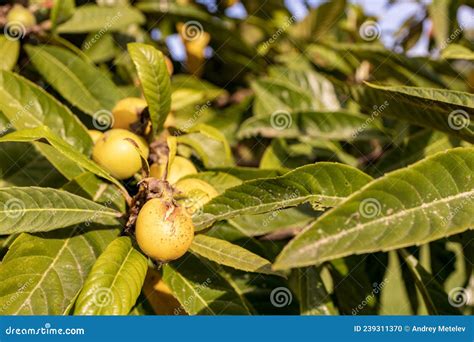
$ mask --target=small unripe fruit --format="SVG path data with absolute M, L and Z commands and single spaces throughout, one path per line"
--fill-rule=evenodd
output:
M 125 179 L 131 177 L 142 168 L 141 155 L 134 144 L 135 142 L 143 156 L 147 158 L 149 153 L 149 149 L 144 139 L 129 131 L 122 129 L 113 129 L 106 132 L 96 143 L 93 150 L 93 160 L 109 172 L 113 176 L 118 179 Z
M 165 262 L 171 261 L 179 258 L 186 253 L 192 243 L 194 236 L 194 226 L 191 218 L 184 209 L 171 203 L 164 203 L 161 199 L 155 198 L 145 203 L 138 214 L 135 233 L 138 244 L 143 252 L 154 260 Z
M 181 194 L 177 196 L 179 203 L 187 210 L 188 214 L 192 215 L 202 208 L 205 204 L 218 195 L 218 193 L 216 189 L 208 183 L 202 180 L 198 179 L 190 178 L 186 178 L 181 180 L 176 183 L 175 187 Z
M 186 176 L 197 173 L 197 169 L 192 162 L 185 158 L 180 156 L 175 156 L 175 157 L 171 165 L 170 172 L 167 176 L 167 181 L 171 184 L 175 184 L 177 181 Z M 165 164 L 153 164 L 150 168 L 150 176 L 159 179 L 163 176 L 166 166 Z
M 113 128 L 130 129 L 132 124 L 136 123 L 140 119 L 140 115 L 147 106 L 147 102 L 141 98 L 130 97 L 121 100 L 116 104 L 112 111 L 113 117 Z
M 7 17 L 7 22 L 13 25 L 14 23 L 18 23 L 22 25 L 25 29 L 28 29 L 36 25 L 36 19 L 32 12 L 26 8 L 21 5 L 17 4 L 13 6 L 13 8 L 8 12 Z
M 94 144 L 96 144 L 99 139 L 103 136 L 103 132 L 96 130 L 88 130 L 88 132 Z

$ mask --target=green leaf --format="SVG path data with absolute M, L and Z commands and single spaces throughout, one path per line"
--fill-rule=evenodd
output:
M 307 16 L 303 20 L 292 27 L 292 33 L 298 37 L 304 38 L 308 40 L 319 40 L 325 36 L 327 36 L 329 32 L 339 25 L 336 24 L 342 19 L 346 6 L 346 0 L 333 0 L 335 1 L 325 2 L 316 8 L 311 10 Z
M 462 232 L 473 227 L 474 215 L 474 203 L 472 199 L 474 192 L 474 179 L 472 175 L 474 167 L 474 148 L 458 148 L 436 154 L 406 168 L 395 171 L 373 181 L 346 199 L 336 207 L 321 216 L 314 224 L 290 242 L 281 253 L 274 265 L 275 270 L 312 265 L 349 255 L 390 250 L 412 245 L 417 245 Z
M 177 137 L 177 142 L 191 147 L 202 161 L 206 168 L 233 166 L 234 162 L 231 150 L 226 138 L 220 131 L 213 127 L 205 124 L 198 124 L 186 131 L 189 133 Z
M 85 55 L 89 58 L 95 63 L 100 63 L 109 61 L 113 59 L 116 55 L 118 51 L 114 38 L 113 34 L 110 33 L 102 35 L 98 33 L 90 33 L 86 38 L 82 44 L 82 49 Z
M 330 296 L 327 291 L 320 275 L 321 269 L 316 267 L 307 267 L 305 268 L 300 268 L 293 270 L 291 279 L 294 291 L 298 298 L 300 306 L 300 315 L 328 315 L 335 314 L 334 306 Z
M 0 315 L 64 315 L 68 313 L 81 289 L 89 271 L 97 258 L 105 248 L 118 234 L 117 229 L 70 227 L 72 228 L 37 235 L 21 234 L 10 247 L 0 266 Z
M 313 103 L 316 109 L 320 111 L 339 111 L 341 108 L 334 85 L 324 76 L 314 71 L 313 66 L 300 55 L 296 60 L 291 61 L 290 67 L 282 67 L 278 66 L 269 68 L 269 72 L 270 76 L 277 78 L 284 82 L 289 82 L 299 87 L 300 91 L 309 94 L 313 99 Z
M 341 43 L 331 43 L 330 47 L 335 49 L 345 56 L 357 57 L 356 61 L 353 65 L 358 65 L 365 60 L 378 67 L 371 70 L 371 78 L 379 82 L 383 82 L 394 85 L 410 85 L 414 86 L 435 88 L 440 87 L 447 87 L 439 75 L 432 67 L 432 61 L 421 58 L 410 58 L 403 54 L 397 54 L 381 45 L 370 43 L 357 44 Z
M 285 174 L 286 172 L 285 170 L 277 169 L 269 169 L 263 170 L 250 167 L 244 167 L 234 166 L 236 167 L 229 168 L 223 167 L 213 168 L 214 171 L 222 172 L 228 174 L 237 178 L 243 181 L 256 179 L 261 178 L 270 178 Z
M 196 235 L 191 246 L 191 251 L 214 262 L 240 270 L 251 272 L 266 274 L 276 274 L 271 268 L 271 263 L 267 260 L 237 245 L 231 243 L 227 241 L 200 234 Z
M 302 110 L 318 109 L 314 102 L 315 101 L 310 94 L 301 91 L 300 87 L 279 79 L 273 78 L 265 78 L 254 81 L 251 85 L 255 93 L 256 98 L 254 106 L 254 112 L 256 116 L 269 116 L 274 113 L 281 112 L 304 111 Z
M 352 257 L 337 259 L 326 265 L 332 279 L 334 300 L 337 304 L 339 314 L 344 315 L 374 315 L 378 312 L 380 293 L 386 284 L 383 278 L 386 267 L 383 257 L 379 254 L 375 255 L 350 256 Z
M 397 252 L 395 251 L 388 252 L 389 260 L 384 281 L 385 286 L 383 288 L 381 292 L 380 301 L 381 302 L 380 309 L 378 314 L 383 315 L 413 315 L 416 310 L 418 299 L 415 286 L 412 281 L 405 281 L 405 269 L 402 270 Z
M 433 27 L 433 34 L 438 47 L 442 48 L 451 42 L 460 35 L 463 29 L 458 26 L 456 18 L 457 10 L 460 3 L 459 1 L 451 0 L 434 0 L 428 8 Z
M 47 46 L 56 46 L 64 48 L 70 51 L 92 66 L 94 62 L 78 47 L 72 42 L 56 34 L 52 34 L 49 39 L 48 43 L 49 45 Z
M 163 280 L 170 288 L 176 298 L 184 308 L 189 315 L 249 315 L 250 311 L 248 307 L 245 299 L 230 282 L 216 271 L 216 265 L 210 262 L 190 254 L 182 258 L 163 267 Z
M 103 181 L 90 172 L 85 172 L 76 177 L 62 187 L 62 189 L 75 194 L 92 200 L 95 202 L 100 203 L 108 207 L 111 207 L 116 209 L 122 213 L 125 213 L 126 209 L 126 203 L 121 193 L 116 187 L 109 183 Z
M 223 192 L 227 189 L 234 186 L 240 185 L 243 182 L 239 178 L 223 172 L 207 171 L 203 172 L 199 172 L 198 174 L 193 174 L 183 178 L 189 178 L 200 179 L 208 183 L 214 187 L 219 194 Z
M 132 244 L 130 237 L 119 237 L 110 244 L 97 260 L 87 278 L 80 294 L 76 301 L 74 311 L 74 315 L 127 315 L 135 304 L 139 295 L 144 282 L 148 266 L 147 260 Z
M 119 90 L 115 85 L 104 73 L 94 66 L 86 62 L 81 58 L 72 52 L 60 47 L 44 45 L 34 46 L 26 44 L 25 48 L 32 63 L 39 72 L 54 89 L 73 105 L 89 115 L 93 115 L 101 111 L 110 111 L 121 98 Z
M 13 40 L 9 39 L 4 35 L 0 35 L 0 55 L 3 57 L 0 61 L 0 70 L 12 70 L 16 64 L 19 56 L 20 48 L 20 42 L 17 40 Z
M 406 251 L 402 249 L 400 253 L 409 269 L 414 281 L 424 300 L 429 315 L 458 315 L 462 313 L 454 306 L 450 304 L 448 295 L 443 288 L 438 282 L 419 262 L 413 255 L 411 255 Z
M 214 100 L 218 97 L 226 94 L 226 91 L 206 81 L 191 75 L 179 74 L 172 77 L 171 82 L 172 95 L 171 108 L 173 112 L 176 112 L 190 108 L 194 111 L 196 105 L 207 103 Z
M 135 65 L 147 103 L 148 103 L 150 116 L 152 122 L 153 134 L 162 130 L 165 121 L 171 107 L 171 90 L 170 79 L 163 54 L 158 50 L 152 46 L 140 43 L 131 43 L 127 45 L 130 56 Z
M 24 78 L 8 71 L 0 71 L 0 111 L 8 118 L 11 126 L 18 130 L 31 128 L 44 125 L 49 127 L 49 129 L 74 147 L 76 151 L 89 155 L 92 149 L 92 141 L 85 127 L 76 116 L 74 116 L 68 108 L 55 99 L 41 88 Z
M 51 164 L 58 171 L 68 180 L 72 179 L 78 176 L 85 171 L 72 159 L 68 158 L 62 154 L 58 153 L 55 147 L 43 142 L 38 141 L 32 143 Z
M 34 148 L 31 144 L 17 143 L 2 143 L 0 150 L 0 187 L 15 186 L 33 186 L 56 187 L 64 183 L 66 180 L 61 174 L 54 169 L 53 165 Z
M 350 87 L 349 90 L 354 98 L 362 107 L 366 111 L 371 113 L 376 105 L 378 115 L 387 115 L 399 119 L 404 120 L 416 125 L 433 128 L 464 139 L 472 143 L 474 142 L 474 95 L 464 92 L 442 89 L 399 86 L 381 86 L 372 84 L 368 84 L 364 87 Z
M 145 19 L 141 12 L 130 6 L 103 7 L 89 4 L 77 8 L 71 18 L 57 27 L 57 33 L 82 33 L 104 31 L 114 32 L 127 27 L 132 24 L 143 24 Z
M 377 127 L 375 119 L 370 117 L 359 114 L 347 112 L 321 112 L 311 111 L 309 112 L 292 113 L 284 112 L 276 112 L 270 116 L 264 116 L 253 117 L 243 122 L 238 132 L 238 139 L 246 138 L 258 135 L 269 138 L 281 137 L 290 138 L 299 138 L 303 137 L 307 138 L 328 139 L 339 140 L 370 139 L 381 136 L 380 131 Z
M 77 152 L 74 148 L 56 135 L 46 126 L 41 126 L 31 129 L 25 129 L 8 134 L 0 139 L 0 142 L 29 142 L 41 140 L 45 140 L 63 156 L 87 170 L 101 177 L 110 181 L 119 187 L 118 188 L 126 192 L 120 182 L 108 174 L 108 172 L 91 160 L 82 154 Z
M 87 221 L 88 223 L 97 222 L 114 224 L 121 213 L 76 195 L 60 190 L 48 188 L 30 187 L 9 187 L 0 189 L 0 235 L 25 232 L 43 232 L 65 227 Z
M 352 66 L 346 58 L 347 53 L 338 51 L 333 48 L 333 43 L 330 47 L 323 44 L 310 44 L 306 49 L 305 53 L 312 62 L 316 65 L 330 71 L 338 71 L 348 76 L 353 74 L 355 67 Z
M 247 236 L 258 236 L 282 230 L 287 230 L 296 231 L 306 226 L 311 222 L 314 221 L 317 216 L 315 211 L 308 208 L 305 206 L 277 210 L 257 215 L 240 215 L 230 220 L 231 224 L 236 227 Z
M 445 59 L 451 59 L 470 60 L 470 61 L 474 60 L 474 52 L 468 48 L 458 44 L 452 44 L 443 49 L 441 53 L 441 57 Z
M 314 150 L 310 145 L 311 144 L 294 142 L 288 139 L 285 139 L 280 137 L 272 140 L 269 146 L 265 150 L 260 160 L 259 169 L 279 169 L 288 171 L 299 166 L 308 164 L 313 162 L 317 155 Z
M 374 173 L 380 176 L 389 171 L 408 166 L 408 165 L 413 163 L 433 154 L 455 147 L 449 136 L 443 133 L 429 129 L 424 129 L 408 137 L 406 144 L 395 147 L 391 150 L 386 152 L 377 162 L 374 166 Z
M 76 8 L 75 4 L 75 0 L 54 0 L 54 4 L 51 10 L 50 20 L 51 20 L 53 30 L 56 28 L 58 24 L 70 18 L 74 13 Z
M 198 230 L 210 226 L 213 222 L 245 214 L 257 214 L 276 210 L 297 205 L 306 202 L 311 202 L 314 206 L 329 207 L 336 205 L 348 196 L 369 182 L 371 177 L 354 168 L 341 164 L 322 162 L 312 165 L 307 165 L 296 169 L 280 177 L 256 180 L 245 182 L 241 185 L 228 189 L 221 195 L 214 198 L 204 206 L 202 213 L 195 218 L 195 225 Z

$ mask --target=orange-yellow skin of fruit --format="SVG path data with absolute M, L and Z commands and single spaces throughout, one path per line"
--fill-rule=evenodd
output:
M 165 203 L 160 199 L 154 198 L 145 203 L 138 214 L 135 233 L 138 244 L 143 252 L 154 260 L 165 262 L 175 260 L 184 255 L 191 245 L 194 237 L 194 226 L 191 218 L 184 209 L 169 202 Z
M 88 130 L 88 132 L 94 144 L 96 144 L 98 140 L 102 137 L 104 133 L 100 131 L 96 130 Z
M 113 118 L 114 118 L 113 127 L 114 128 L 130 129 L 130 126 L 139 120 L 141 112 L 147 107 L 147 103 L 144 99 L 140 98 L 133 97 L 129 97 L 119 101 L 112 110 Z
M 186 176 L 197 173 L 197 169 L 192 162 L 185 158 L 180 156 L 175 156 L 175 157 L 171 165 L 170 172 L 167 176 L 167 181 L 171 184 L 175 184 L 177 181 Z M 159 179 L 161 179 L 167 165 L 161 164 L 153 164 L 150 168 L 150 176 Z
M 175 188 L 181 193 L 177 197 L 179 203 L 187 210 L 188 214 L 192 215 L 199 210 L 208 202 L 214 197 L 218 196 L 218 192 L 213 186 L 206 182 L 200 179 L 192 178 L 186 178 L 182 179 L 175 184 Z
M 174 71 L 174 67 L 172 62 L 166 55 L 165 57 L 165 61 L 168 73 L 171 76 L 172 75 Z
M 137 145 L 143 156 L 147 158 L 149 153 L 149 149 L 145 139 L 129 131 L 122 129 L 111 129 L 105 133 L 96 143 L 93 150 L 93 160 L 109 172 L 114 177 L 118 179 L 126 179 L 131 177 L 142 168 L 142 164 L 140 154 L 132 142 L 126 139 L 132 139 Z
M 21 24 L 27 29 L 31 28 L 32 27 L 37 24 L 35 16 L 26 8 L 21 5 L 17 4 L 13 6 L 13 8 L 8 12 L 7 17 L 7 22 L 9 23 L 13 23 L 17 22 Z

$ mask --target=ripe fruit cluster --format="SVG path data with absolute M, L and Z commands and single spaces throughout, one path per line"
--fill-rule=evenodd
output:
M 199 173 L 191 161 L 181 156 L 175 156 L 169 168 L 165 163 L 150 165 L 150 177 L 143 180 L 151 180 L 156 184 L 160 184 L 165 190 L 158 196 L 150 197 L 146 192 L 150 190 L 145 187 L 138 192 L 145 191 L 145 198 L 152 198 L 147 201 L 140 201 L 136 209 L 135 233 L 138 244 L 144 253 L 155 260 L 162 262 L 166 262 L 180 258 L 189 248 L 194 238 L 194 226 L 191 218 L 204 204 L 217 195 L 217 191 L 209 184 L 202 180 L 195 178 L 188 178 Z M 100 165 L 116 178 L 122 180 L 133 177 L 142 167 L 142 158 L 148 159 L 150 151 L 147 140 L 131 131 L 137 123 L 144 123 L 140 116 L 148 104 L 145 100 L 138 98 L 127 98 L 118 102 L 112 111 L 113 117 L 113 127 L 104 133 L 96 130 L 88 131 L 94 143 L 93 160 Z M 141 131 L 146 134 L 147 129 Z

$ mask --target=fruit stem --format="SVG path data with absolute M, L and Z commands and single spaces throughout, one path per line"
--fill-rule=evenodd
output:
M 120 184 L 119 189 L 124 197 L 124 198 L 126 202 L 128 207 L 131 207 L 132 205 L 133 200 L 131 196 L 129 194 L 127 190 L 121 185 Z

